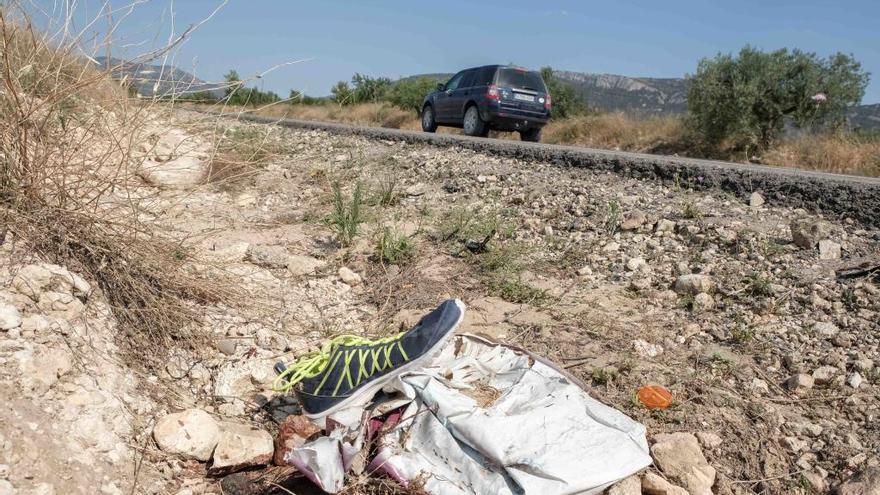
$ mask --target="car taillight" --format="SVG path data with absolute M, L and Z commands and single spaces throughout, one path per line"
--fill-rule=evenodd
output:
M 491 100 L 500 100 L 500 94 L 499 90 L 497 86 L 493 84 L 488 87 L 487 94 L 487 98 Z
M 548 110 L 550 110 L 552 106 L 551 95 L 548 93 L 546 96 L 544 104 L 544 108 Z

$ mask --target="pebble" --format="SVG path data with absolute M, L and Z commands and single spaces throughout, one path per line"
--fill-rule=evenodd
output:
M 749 199 L 749 205 L 756 208 L 762 206 L 765 202 L 763 196 L 757 192 L 752 192 Z
M 352 287 L 357 286 L 361 284 L 362 280 L 361 276 L 352 270 L 346 267 L 341 267 L 338 271 L 338 275 L 343 282 Z
M 181 412 L 167 415 L 158 421 L 153 430 L 153 436 L 161 450 L 169 453 L 181 455 L 203 461 L 209 460 L 213 451 L 219 440 L 220 432 L 219 426 L 212 416 L 200 409 L 189 409 Z

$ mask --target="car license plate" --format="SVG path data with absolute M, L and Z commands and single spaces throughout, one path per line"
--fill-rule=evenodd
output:
M 534 102 L 535 100 L 534 96 L 523 94 L 515 93 L 514 95 L 514 99 L 524 101 L 530 102 Z

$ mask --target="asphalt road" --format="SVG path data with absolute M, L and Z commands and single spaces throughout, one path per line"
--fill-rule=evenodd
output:
M 588 148 L 442 134 L 437 134 L 324 122 L 272 118 L 243 114 L 229 115 L 248 121 L 302 129 L 316 129 L 330 132 L 437 146 L 456 146 L 486 153 L 560 165 L 609 171 L 630 177 L 671 182 L 698 190 L 716 188 L 731 192 L 746 200 L 753 191 L 761 192 L 767 204 L 799 207 L 822 213 L 832 218 L 851 218 L 869 228 L 880 228 L 880 179 L 768 166 L 647 154 L 601 150 Z

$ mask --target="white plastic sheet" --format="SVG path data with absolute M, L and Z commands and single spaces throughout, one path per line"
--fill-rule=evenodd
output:
M 330 418 L 330 422 L 343 424 L 328 438 L 319 439 L 287 454 L 287 459 L 326 491 L 333 493 L 341 490 L 352 452 L 362 448 L 367 434 L 366 420 L 406 403 L 398 422 L 377 435 L 377 453 L 367 471 L 381 471 L 402 483 L 418 483 L 433 495 L 488 494 L 528 494 L 551 495 L 600 493 L 607 486 L 651 464 L 644 426 L 590 397 L 582 385 L 572 377 L 529 353 L 473 336 L 456 336 L 428 368 L 401 377 L 384 387 L 395 399 L 377 406 L 365 415 L 363 409 L 344 411 Z

